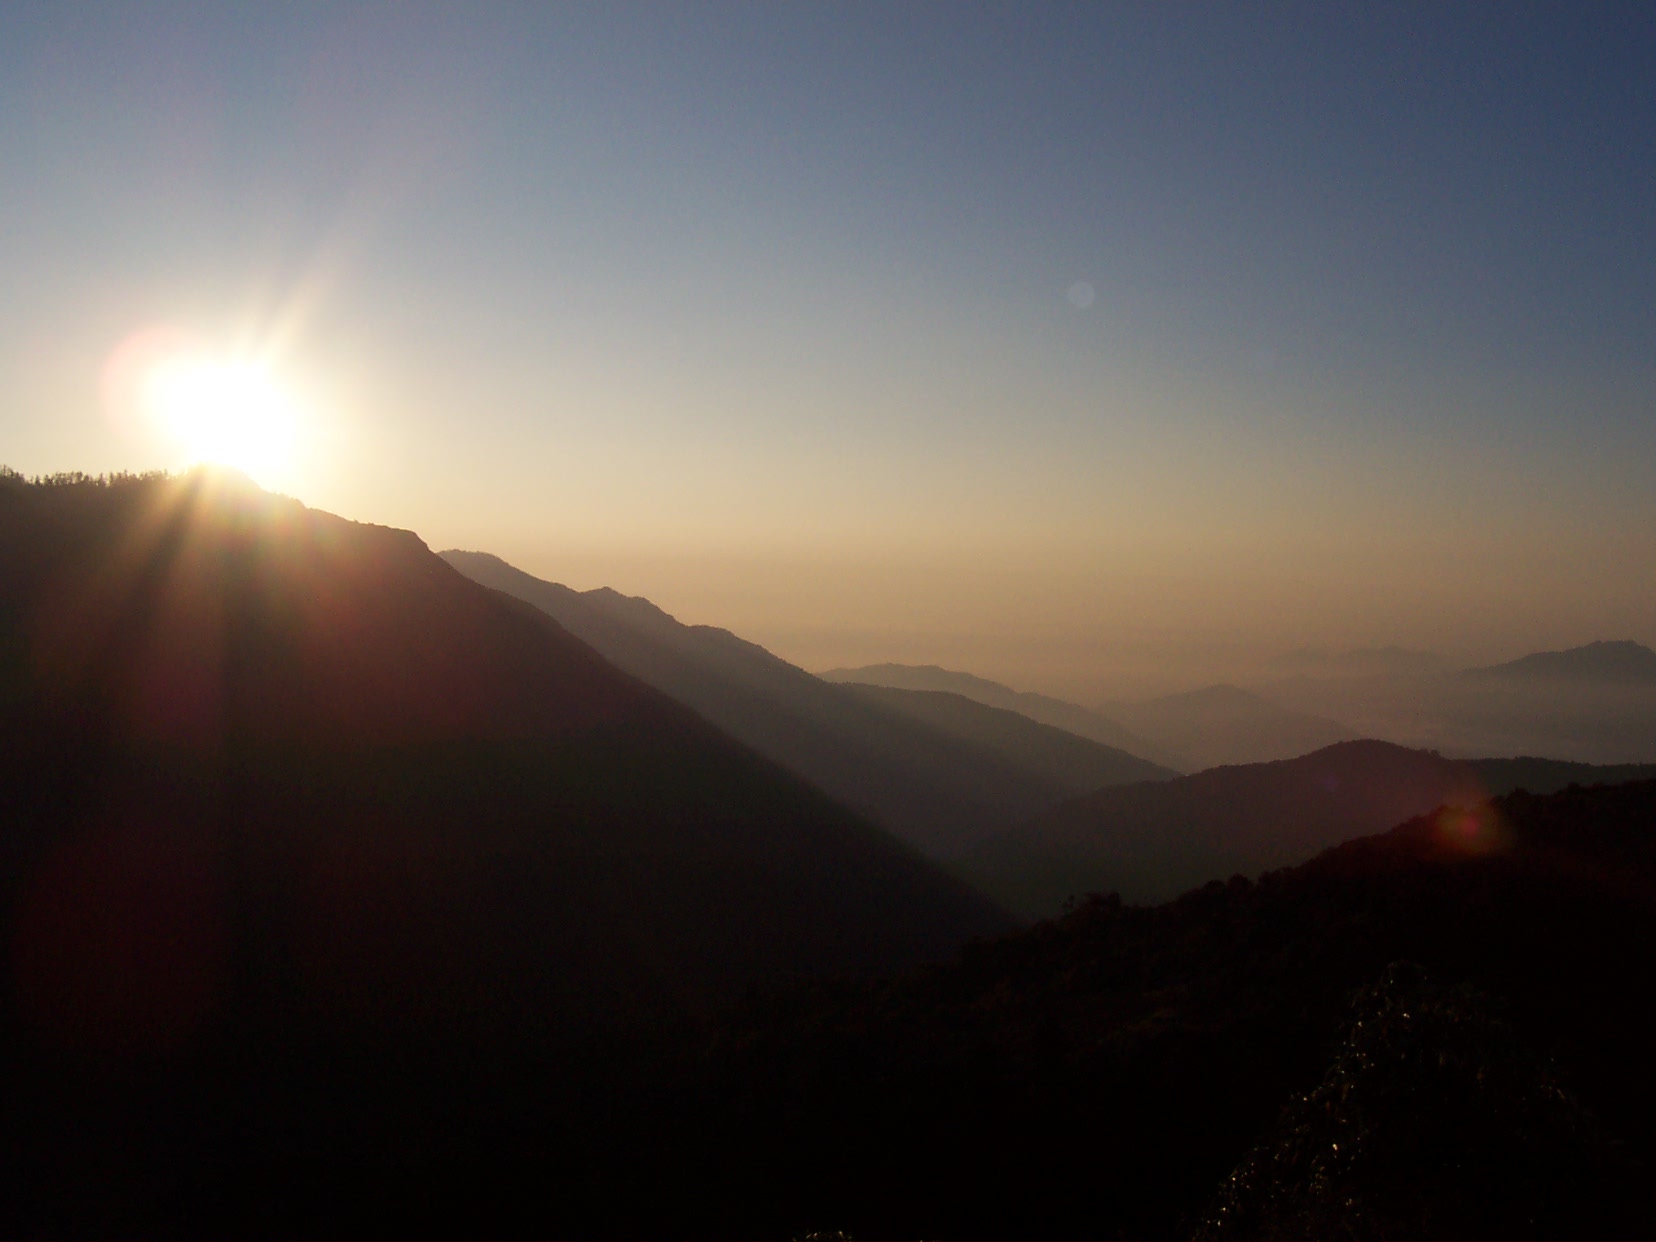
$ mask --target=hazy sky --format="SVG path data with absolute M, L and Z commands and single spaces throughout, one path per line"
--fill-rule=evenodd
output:
M 1602 638 L 1656 639 L 1656 7 L 1636 5 L 804 5 L 29 5 L 8 0 L 0 19 L 0 459 L 27 472 L 181 466 L 197 450 L 134 412 L 132 368 L 166 354 L 260 358 L 301 420 L 288 456 L 251 469 L 263 482 L 344 516 L 414 528 L 433 546 L 490 549 L 543 577 L 646 594 L 685 620 L 725 625 L 810 667 L 885 659 L 949 663 L 1031 687 L 1088 694 L 1127 666 L 1166 663 L 1170 683 L 1293 647 L 1399 643 L 1483 659 Z

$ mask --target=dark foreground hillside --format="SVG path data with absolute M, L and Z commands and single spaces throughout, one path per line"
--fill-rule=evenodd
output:
M 1063 919 L 968 951 L 956 963 L 889 984 L 807 988 L 755 1003 L 729 1025 L 673 1115 L 680 1117 L 675 1221 L 658 1229 L 780 1235 L 836 1229 L 858 1237 L 1335 1236 L 1358 1237 L 1651 1236 L 1656 1065 L 1648 1053 L 1656 963 L 1656 782 L 1499 799 L 1484 815 L 1429 815 L 1254 882 L 1215 883 L 1155 909 L 1093 898 Z
M 1503 798 L 1481 816 L 1432 814 L 1256 882 L 1215 883 L 1155 909 L 1092 898 L 1060 920 L 966 950 L 956 961 L 885 982 L 827 982 L 756 992 L 709 1030 L 659 1029 L 654 1039 L 616 1039 L 560 1059 L 561 1085 L 486 1123 L 455 1108 L 424 1148 L 329 1150 L 353 1133 L 310 1134 L 298 1125 L 261 1134 L 271 1158 L 253 1171 L 213 1159 L 137 1166 L 178 1196 L 166 1229 L 274 1234 L 692 1237 L 1648 1237 L 1656 1227 L 1651 1182 L 1656 1075 L 1648 1050 L 1656 950 L 1656 782 Z M 134 1159 L 89 1142 L 81 1125 L 103 1080 L 94 1076 L 22 1083 L 28 1126 L 86 1161 L 72 1170 L 106 1216 L 64 1208 L 64 1168 L 47 1165 L 35 1142 L 13 1145 L 24 1203 L 54 1206 L 47 1223 L 128 1233 Z M 164 1082 L 127 1074 L 128 1098 L 177 1124 Z M 276 1111 L 254 1093 L 214 1137 L 246 1142 L 244 1123 Z M 421 1067 L 363 1064 L 353 1068 L 416 1084 Z
M 1174 780 L 1099 789 L 986 841 L 959 860 L 958 872 L 1009 908 L 1032 919 L 1058 914 L 1069 897 L 1091 891 L 1116 892 L 1130 902 L 1163 902 L 1209 881 L 1297 864 L 1347 840 L 1377 832 L 1441 805 L 1481 806 L 1490 796 L 1521 789 L 1544 793 L 1568 786 L 1656 778 L 1656 765 L 1599 766 L 1542 759 L 1456 760 L 1379 741 L 1343 742 L 1291 760 L 1216 768 Z
M 416 1218 L 362 1190 L 358 1170 L 447 1161 L 538 1126 L 587 1081 L 578 1066 L 627 1032 L 693 1029 L 748 987 L 822 973 L 886 971 L 949 953 L 972 936 L 1006 929 L 1006 916 L 896 842 L 613 666 L 537 611 L 466 581 L 409 533 L 351 523 L 210 475 L 41 486 L 0 477 L 0 1023 L 0 1234 L 407 1230 Z

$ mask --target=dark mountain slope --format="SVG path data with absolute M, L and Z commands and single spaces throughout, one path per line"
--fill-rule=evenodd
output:
M 1098 790 L 990 840 L 962 860 L 960 871 L 1012 909 L 1032 918 L 1055 915 L 1069 896 L 1090 891 L 1115 891 L 1132 901 L 1163 900 L 1200 883 L 1297 863 L 1324 849 L 1443 804 L 1482 805 L 1489 797 L 1519 790 L 1548 794 L 1572 784 L 1604 784 L 1656 777 L 1656 765 L 1599 766 L 1533 758 L 1459 761 L 1382 742 L 1345 742 L 1294 760 L 1217 768 L 1163 783 Z
M 210 475 L 107 487 L 6 487 L 0 494 L 0 557 L 8 637 L 17 646 L 10 684 L 57 720 L 117 740 L 215 752 L 236 741 L 333 747 L 560 736 L 660 710 L 649 694 L 567 633 L 466 585 L 411 533 L 348 522 Z
M 1186 757 L 1186 767 L 1192 771 L 1221 765 L 1259 763 L 1296 757 L 1342 741 L 1355 740 L 1359 734 L 1336 721 L 1286 709 L 1255 694 L 1230 685 L 1217 685 L 1137 703 L 1114 702 L 1101 705 L 1103 711 L 1159 745 Z
M 539 612 L 468 582 L 407 533 L 356 524 L 201 473 L 183 479 L 52 487 L 0 480 L 0 785 L 0 924 L 8 944 L 0 1013 L 0 1072 L 41 1106 L 0 1133 L 10 1152 L 29 1134 L 43 1176 L 79 1179 L 111 1161 L 110 1203 L 138 1161 L 134 1195 L 155 1195 L 157 1169 L 255 1168 L 287 1144 L 346 1160 L 420 1151 L 479 1120 L 531 1108 L 564 1077 L 559 1052 L 631 1023 L 698 1020 L 750 984 L 820 971 L 874 971 L 936 955 L 1007 922 L 991 905 L 878 831 L 607 662 Z M 53 1232 L 45 1218 L 9 1221 L 7 1232 Z M 114 1219 L 91 1231 L 130 1230 Z
M 974 736 L 930 722 L 818 679 L 757 646 L 715 627 L 683 625 L 649 602 L 604 589 L 581 592 L 535 578 L 488 554 L 450 551 L 442 556 L 474 580 L 535 605 L 626 671 L 684 703 L 716 725 L 934 857 L 949 858 L 992 833 L 1074 795 L 1072 779 L 1055 776 L 1048 761 L 1029 762 L 1029 755 L 980 731 Z M 1123 762 L 1118 779 L 1140 779 L 1138 768 Z
M 782 966 L 874 964 L 995 925 L 988 909 L 897 845 L 713 730 L 676 704 L 622 673 L 542 614 L 467 582 L 408 533 L 352 523 L 202 475 L 109 488 L 6 487 L 0 491 L 0 581 L 3 585 L 10 779 L 29 786 L 35 773 L 15 757 L 64 739 L 62 750 L 221 787 L 230 775 L 291 810 L 316 799 L 305 783 L 354 787 L 344 814 L 376 821 L 380 803 L 418 816 L 422 798 L 436 820 L 462 812 L 482 841 L 502 818 L 523 823 L 512 848 L 643 862 L 654 848 L 708 856 L 769 885 L 824 889 L 807 904 L 846 902 L 829 927 L 798 920 L 799 951 L 770 949 Z M 517 771 L 514 784 L 454 786 L 446 808 L 442 781 L 473 771 Z M 686 973 L 724 971 L 745 952 L 734 944 Z M 542 774 L 549 766 L 577 774 L 563 790 Z M 844 891 L 826 888 L 844 870 Z M 391 785 L 407 771 L 411 789 Z M 920 931 L 936 915 L 936 934 Z
M 1299 862 L 1341 841 L 1369 833 L 1446 802 L 1481 803 L 1488 795 L 1479 773 L 1463 764 L 1377 741 L 1339 744 L 1299 759 L 1212 769 L 1173 781 L 1097 791 L 992 839 L 962 861 L 962 871 L 1010 907 L 1033 918 L 1054 914 L 1068 896 L 1089 891 L 1117 891 L 1130 901 L 1165 900 L 1198 883 Z
M 746 1233 L 839 1229 L 852 1236 L 1187 1237 L 1210 1212 L 1328 1191 L 1293 1180 L 1327 1170 L 1351 1198 L 1338 1222 L 1341 1236 L 1647 1236 L 1656 1223 L 1648 1191 L 1656 1081 L 1647 1049 L 1656 961 L 1656 782 L 1502 799 L 1475 820 L 1431 814 L 1254 882 L 1214 883 L 1152 910 L 1095 897 L 1061 920 L 967 951 L 957 962 L 888 984 L 794 990 L 751 1008 L 722 1040 L 703 1089 L 684 1109 L 720 1134 L 725 1115 L 766 1136 L 762 1147 L 705 1149 L 681 1175 L 717 1203 L 741 1205 Z M 1315 1133 L 1358 1140 L 1355 1152 L 1249 1170 L 1253 1184 L 1222 1199 L 1219 1186 L 1278 1119 L 1293 1127 L 1317 1083 Z M 1416 1116 L 1443 1127 L 1428 1143 L 1397 1142 Z M 1356 1071 L 1386 1080 L 1330 1091 Z
M 1464 677 L 1480 681 L 1541 682 L 1571 682 L 1592 685 L 1656 686 L 1656 652 L 1636 642 L 1624 641 L 1600 641 L 1567 650 L 1535 653 L 1504 664 L 1465 670 Z
M 1475 759 L 1465 761 L 1477 774 L 1483 785 L 1492 796 L 1523 790 L 1533 794 L 1553 793 L 1574 785 L 1616 784 L 1656 779 L 1656 764 L 1590 764 L 1525 756 L 1507 759 Z
M 1158 744 L 1125 728 L 1119 721 L 1074 703 L 1041 694 L 1015 691 L 1002 684 L 967 673 L 948 670 L 933 665 L 915 666 L 886 663 L 861 667 L 833 669 L 820 674 L 824 681 L 875 685 L 898 689 L 953 693 L 988 706 L 1013 711 L 1035 720 L 1173 769 L 1180 769 L 1181 759 L 1164 753 Z

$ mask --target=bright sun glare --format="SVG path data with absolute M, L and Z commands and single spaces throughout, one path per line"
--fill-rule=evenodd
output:
M 298 431 L 298 411 L 292 397 L 266 367 L 254 361 L 185 356 L 161 361 L 148 376 L 144 394 L 145 405 L 159 430 L 180 445 L 192 463 L 211 463 L 231 466 L 265 483 L 285 473 L 292 464 Z

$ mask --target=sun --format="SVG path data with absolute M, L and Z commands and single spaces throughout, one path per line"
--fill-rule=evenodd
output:
M 298 404 L 268 366 L 254 359 L 180 355 L 157 362 L 144 385 L 144 403 L 157 429 L 180 448 L 191 464 L 206 463 L 230 466 L 266 485 L 286 475 L 293 465 L 300 424 Z

